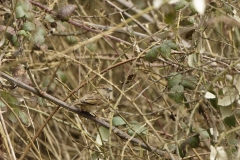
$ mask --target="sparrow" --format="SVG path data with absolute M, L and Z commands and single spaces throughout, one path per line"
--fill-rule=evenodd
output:
M 80 106 L 80 108 L 81 110 L 93 113 L 95 112 L 106 105 L 112 99 L 111 97 L 111 93 L 113 90 L 111 85 L 105 84 L 100 84 L 94 89 L 96 90 L 91 91 L 91 92 L 84 95 L 79 99 L 71 104 L 72 105 L 77 105 L 76 107 Z

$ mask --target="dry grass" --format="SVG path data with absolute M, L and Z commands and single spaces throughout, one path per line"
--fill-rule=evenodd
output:
M 1 73 L 8 73 L 15 79 L 7 81 L 1 78 L 1 131 L 1 155 L 7 159 L 138 159 L 181 159 L 180 152 L 185 152 L 185 159 L 209 159 L 211 145 L 222 146 L 227 153 L 229 158 L 238 158 L 239 152 L 237 148 L 239 123 L 238 119 L 239 79 L 239 23 L 237 18 L 239 11 L 239 2 L 230 3 L 223 1 L 208 4 L 204 17 L 200 16 L 188 6 L 176 11 L 175 5 L 165 4 L 159 10 L 155 10 L 150 7 L 151 1 L 144 2 L 119 0 L 113 1 L 86 1 L 69 1 L 68 4 L 75 4 L 72 9 L 76 9 L 64 23 L 60 21 L 65 15 L 52 16 L 55 21 L 49 22 L 45 18 L 47 12 L 52 15 L 67 2 L 41 2 L 37 4 L 31 1 L 33 7 L 27 11 L 33 13 L 34 19 L 30 21 L 24 17 L 20 18 L 13 17 L 12 21 L 8 23 L 7 15 L 11 17 L 12 9 L 7 1 L 2 6 L 3 13 L 0 22 L 3 24 L 0 29 L 6 36 L 5 44 L 1 46 Z M 114 101 L 108 104 L 108 108 L 97 112 L 95 117 L 85 113 L 81 113 L 73 108 L 65 109 L 75 100 L 94 88 L 99 83 L 109 83 L 113 85 L 114 89 L 113 95 Z M 41 43 L 40 38 L 34 39 L 18 36 L 18 45 L 14 46 L 7 37 L 14 35 L 10 30 L 14 29 L 17 34 L 27 20 L 36 24 L 36 29 L 28 32 L 34 37 L 43 28 L 47 34 L 43 35 L 45 42 Z M 154 46 L 163 44 L 169 39 L 178 47 L 171 50 L 171 55 L 167 56 L 162 51 L 158 56 L 153 58 L 153 63 L 148 62 L 145 57 Z M 120 116 L 125 123 L 116 127 L 125 133 L 121 136 L 112 129 L 112 120 Z M 143 149 L 140 144 L 132 143 L 132 138 L 139 139 L 147 145 L 158 148 L 160 150 Z M 36 94 L 29 88 L 22 89 L 22 85 L 16 86 L 8 81 L 20 81 L 29 86 L 37 88 Z M 54 99 L 46 99 L 45 93 L 57 98 L 65 108 L 59 107 Z M 206 91 L 213 93 L 216 97 L 211 99 L 205 96 Z M 206 134 L 209 129 L 214 129 L 213 135 Z M 57 28 L 53 29 L 49 26 L 57 24 Z M 110 130 L 101 126 L 110 125 Z M 54 12 L 48 9 L 54 5 Z M 176 75 L 181 75 L 180 80 L 176 79 Z M 103 125 L 101 119 L 109 124 Z M 131 132 L 130 137 L 124 137 Z M 10 29 L 4 30 L 7 25 Z M 30 5 L 23 1 L 19 1 L 25 4 Z M 103 143 L 99 144 L 100 139 Z

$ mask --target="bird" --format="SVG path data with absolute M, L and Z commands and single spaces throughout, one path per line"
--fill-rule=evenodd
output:
M 86 111 L 91 113 L 95 113 L 98 110 L 102 108 L 107 105 L 108 101 L 110 101 L 112 100 L 111 96 L 111 92 L 113 92 L 113 89 L 111 85 L 107 84 L 99 84 L 94 90 L 84 95 L 79 99 L 72 103 L 70 104 L 77 107 L 78 109 L 80 105 L 80 107 L 81 111 Z

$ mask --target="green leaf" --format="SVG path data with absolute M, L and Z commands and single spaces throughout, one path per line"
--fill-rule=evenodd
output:
M 203 139 L 209 139 L 210 138 L 209 131 L 210 130 L 207 131 L 206 129 L 199 127 L 198 126 L 197 130 L 199 134 L 200 134 Z
M 165 13 L 164 18 L 164 22 L 168 24 L 172 24 L 174 21 L 176 17 L 176 14 L 175 10 L 173 10 L 167 13 Z
M 42 36 L 46 36 L 47 35 L 47 31 L 41 26 L 39 27 L 37 27 L 35 35 L 36 34 L 38 34 Z
M 239 95 L 237 91 L 236 92 L 235 88 L 224 87 L 226 88 L 222 88 L 225 90 L 223 95 L 220 95 L 218 99 L 218 105 L 223 106 L 228 106 L 234 102 L 235 100 L 239 99 Z
M 141 127 L 144 126 L 138 123 L 136 124 L 130 124 L 130 128 L 128 130 L 128 134 L 132 136 L 133 135 L 136 133 L 146 135 L 148 131 L 146 127 Z
M 181 146 L 177 149 L 179 150 L 179 153 L 182 159 L 183 158 L 186 156 L 186 150 L 185 146 Z
M 18 33 L 18 35 L 23 36 L 25 37 L 27 34 L 25 30 L 20 30 Z
M 124 125 L 127 123 L 119 116 L 115 116 L 117 117 L 113 117 L 112 122 L 113 126 L 119 126 Z
M 191 67 L 195 68 L 197 65 L 198 59 L 197 61 L 198 57 L 197 59 L 197 54 L 190 54 L 188 57 L 188 65 Z
M 12 112 L 8 115 L 8 119 L 13 123 L 17 123 L 17 119 L 13 113 Z
M 77 37 L 75 36 L 66 36 L 66 41 L 69 45 L 76 44 L 78 41 Z
M 25 37 L 29 39 L 31 38 L 31 34 L 27 31 L 23 30 L 20 30 L 18 33 L 18 35 Z
M 180 21 L 180 25 L 182 26 L 193 25 L 193 23 L 187 19 L 184 19 Z
M 35 30 L 35 24 L 31 22 L 25 22 L 23 25 L 22 29 L 27 31 L 31 31 Z
M 45 42 L 45 40 L 44 36 L 43 36 L 40 34 L 34 34 L 33 39 L 35 45 L 39 47 L 43 45 Z
M 107 141 L 109 138 L 109 129 L 106 128 L 101 126 L 99 129 L 99 131 L 103 140 Z
M 190 8 L 193 14 L 194 14 L 198 13 L 195 8 L 193 4 L 193 2 L 190 2 L 189 8 Z
M 27 114 L 23 111 L 19 110 L 18 113 L 19 118 L 24 125 L 29 126 L 30 124 L 29 118 Z
M 55 21 L 51 15 L 47 14 L 45 17 L 45 19 L 49 22 L 55 22 Z
M 167 58 L 170 57 L 171 53 L 171 49 L 169 45 L 168 47 L 168 45 L 163 43 L 163 44 L 160 45 L 160 49 L 159 50 L 162 56 L 167 57 Z
M 145 58 L 145 59 L 151 63 L 155 61 L 155 60 L 158 56 L 159 55 L 159 51 L 160 45 L 157 45 L 153 47 L 146 53 Z
M 37 101 L 40 106 L 46 106 L 47 104 L 45 99 L 41 97 L 38 97 Z
M 184 141 L 182 142 L 179 148 L 179 153 L 182 158 L 186 156 L 186 149 L 187 145 L 188 145 L 193 148 L 197 148 L 199 145 L 200 144 L 200 140 L 199 135 L 201 134 L 196 133 L 196 134 L 188 138 Z
M 183 8 L 187 5 L 188 5 L 188 2 L 184 0 L 181 0 L 177 2 L 175 8 L 177 10 L 179 10 Z
M 225 118 L 224 119 L 225 124 L 229 126 L 230 127 L 235 127 L 236 123 L 236 120 L 234 116 L 233 115 Z
M 14 47 L 15 45 L 15 47 L 19 45 L 18 41 L 18 37 L 15 35 L 11 37 L 11 41 L 13 45 Z
M 98 160 L 99 158 L 100 153 L 96 151 L 96 153 L 95 151 L 92 155 L 91 153 L 91 160 Z
M 216 93 L 215 92 L 211 90 L 212 91 L 207 91 L 204 97 L 209 100 L 209 101 L 214 108 L 218 110 L 220 109 L 219 105 L 218 104 L 218 98 L 216 98 Z
M 170 40 L 168 40 L 163 43 L 167 45 L 172 49 L 177 50 L 178 49 L 178 45 L 172 41 Z
M 198 81 L 195 77 L 191 76 L 186 76 L 185 78 L 184 76 L 181 82 L 181 85 L 185 88 L 192 90 L 196 88 Z
M 223 3 L 222 9 L 228 14 L 233 13 L 233 8 L 228 4 Z
M 195 134 L 197 135 L 191 137 L 187 139 L 188 144 L 191 146 L 189 147 L 196 148 L 199 146 L 200 142 L 199 134 Z
M 185 97 L 184 96 L 184 92 L 183 94 L 184 90 L 184 87 L 181 85 L 176 85 L 172 87 L 169 94 L 167 95 L 177 103 L 181 103 L 184 102 Z
M 18 0 L 17 6 L 21 6 L 24 10 L 24 11 L 28 11 L 32 9 L 32 7 L 31 3 L 27 0 Z
M 16 18 L 20 18 L 24 17 L 26 13 L 22 6 L 17 6 L 16 8 L 15 15 L 16 13 Z
M 93 43 L 89 43 L 86 45 L 87 49 L 91 52 L 94 52 L 96 49 L 97 48 L 95 44 Z
M 99 133 L 96 138 L 96 142 L 100 145 L 101 145 L 105 142 L 108 141 L 110 134 L 108 129 L 102 126 L 99 128 Z
M 6 108 L 6 106 L 0 99 L 0 109 L 5 108 Z
M 227 117 L 232 116 L 232 106 L 236 106 L 238 104 L 232 104 L 234 105 L 224 106 L 225 107 L 220 106 L 219 109 L 220 107 L 221 118 L 223 119 Z
M 60 78 L 63 83 L 65 83 L 67 81 L 67 77 L 65 73 L 60 70 L 59 71 L 58 69 L 57 74 Z
M 30 12 L 26 12 L 25 16 L 26 18 L 27 19 L 31 21 L 35 18 L 35 17 L 34 13 Z
M 216 98 L 214 99 L 209 99 L 209 100 L 211 104 L 215 109 L 219 110 L 220 108 L 218 104 L 218 99 Z
M 181 83 L 182 79 L 183 78 L 181 74 L 178 74 L 172 77 L 172 78 L 168 80 L 168 87 L 171 88 L 176 85 L 179 85 Z
M 0 91 L 1 95 L 0 96 L 12 107 L 16 107 L 16 104 L 17 106 L 19 102 L 18 102 L 17 98 L 13 96 L 13 95 L 8 92 L 4 91 Z

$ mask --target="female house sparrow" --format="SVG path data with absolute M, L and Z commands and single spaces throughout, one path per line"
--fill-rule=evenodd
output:
M 99 86 L 95 88 L 95 90 L 82 96 L 80 99 L 72 103 L 71 105 L 79 105 L 81 110 L 93 113 L 95 112 L 102 107 L 103 107 L 107 104 L 108 100 L 111 100 L 110 94 L 113 90 L 111 85 L 105 84 L 100 84 Z

